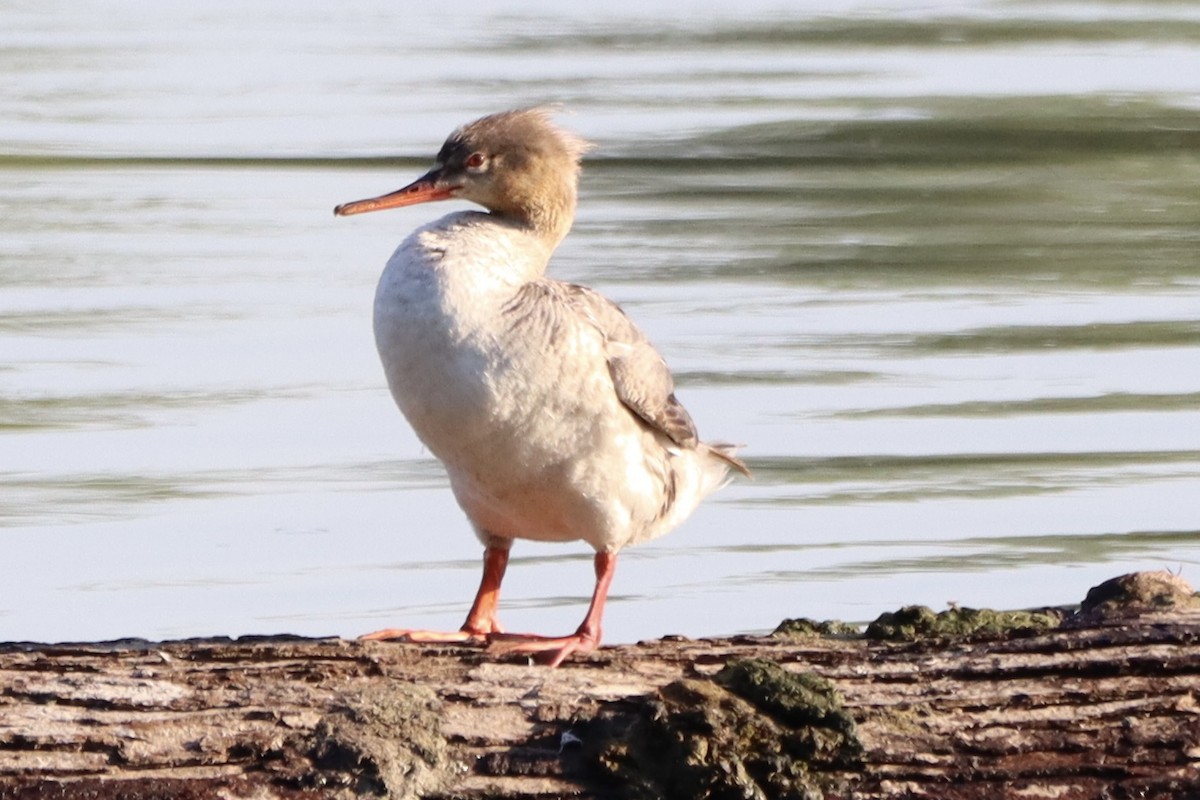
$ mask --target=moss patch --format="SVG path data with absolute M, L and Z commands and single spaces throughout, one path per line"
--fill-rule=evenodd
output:
M 311 735 L 309 757 L 326 778 L 324 788 L 342 788 L 357 796 L 384 796 L 398 800 L 414 800 L 441 786 L 450 772 L 450 765 L 439 723 L 439 701 L 431 690 L 422 686 L 394 683 L 385 687 L 368 689 L 360 694 L 345 696 L 345 705 L 322 718 Z
M 925 606 L 906 606 L 895 612 L 884 613 L 867 627 L 865 635 L 867 639 L 886 641 L 910 641 L 933 638 L 956 638 L 978 636 L 998 636 L 1013 633 L 1034 633 L 1055 629 L 1061 624 L 1063 616 L 1058 610 L 1030 611 L 997 611 L 989 609 L 954 608 L 938 613 Z
M 840 698 L 830 682 L 809 673 L 794 673 L 767 659 L 733 660 L 713 680 L 679 680 L 664 687 L 648 700 L 645 709 L 628 730 L 609 736 L 594 758 L 602 770 L 628 788 L 630 797 L 698 800 L 704 798 L 783 798 L 789 800 L 819 800 L 830 789 L 839 789 L 841 782 L 835 771 L 859 765 L 863 751 L 855 733 L 854 721 L 843 711 Z
M 1090 617 L 1109 617 L 1200 608 L 1200 598 L 1190 585 L 1179 576 L 1165 571 L 1152 571 L 1126 574 L 1109 580 L 1090 589 L 1081 606 L 1081 614 Z
M 836 620 L 819 621 L 808 618 L 790 618 L 782 621 L 772 633 L 772 636 L 787 639 L 822 638 L 855 638 L 863 635 L 860 626 Z

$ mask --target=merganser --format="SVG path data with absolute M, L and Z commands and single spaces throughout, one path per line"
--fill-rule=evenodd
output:
M 664 360 L 618 306 L 591 289 L 545 277 L 547 262 L 574 222 L 581 157 L 592 145 L 552 123 L 548 108 L 533 107 L 489 115 L 457 129 L 444 143 L 431 170 L 399 191 L 337 206 L 339 216 L 450 199 L 470 200 L 488 211 L 457 211 L 417 229 L 398 246 L 381 275 L 374 302 L 374 335 L 392 396 L 422 442 L 445 466 L 453 492 L 485 548 L 482 582 L 463 627 L 454 632 L 385 628 L 362 638 L 487 643 L 490 651 L 529 653 L 555 667 L 571 654 L 593 651 L 601 640 L 601 620 L 619 549 L 660 536 L 679 525 L 706 495 L 728 482 L 729 469 L 750 475 L 731 445 L 700 442 L 692 418 L 675 397 L 673 378 Z M 499 591 L 514 538 L 556 542 L 583 540 L 594 548 L 595 588 L 585 619 L 575 633 L 564 638 L 504 633 L 497 619 Z

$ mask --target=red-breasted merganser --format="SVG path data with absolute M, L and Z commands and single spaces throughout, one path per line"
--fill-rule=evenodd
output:
M 450 633 L 388 628 L 363 638 L 439 642 L 486 642 L 492 651 L 534 653 L 555 667 L 571 654 L 593 651 L 601 639 L 601 617 L 620 548 L 663 535 L 681 523 L 705 496 L 725 483 L 730 468 L 750 474 L 728 445 L 700 443 L 692 418 L 675 397 L 672 375 L 662 358 L 618 306 L 591 289 L 546 278 L 548 259 L 574 222 L 580 159 L 591 145 L 554 124 L 546 108 L 530 108 L 489 115 L 458 129 L 445 141 L 432 170 L 397 192 L 336 207 L 341 216 L 446 199 L 470 200 L 488 210 L 455 212 L 416 230 L 401 243 L 383 270 L 374 302 L 374 333 L 391 393 L 421 440 L 445 465 L 452 489 L 485 548 L 483 578 L 462 630 Z M 503 633 L 496 616 L 499 591 L 514 538 L 559 542 L 582 539 L 594 548 L 596 583 L 588 613 L 576 632 L 565 638 Z

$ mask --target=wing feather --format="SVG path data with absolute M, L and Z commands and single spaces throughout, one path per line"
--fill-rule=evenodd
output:
M 574 284 L 562 284 L 566 290 L 565 299 L 572 309 L 599 331 L 604 338 L 608 368 L 618 397 L 627 408 L 650 427 L 660 432 L 681 447 L 694 448 L 699 442 L 693 420 L 674 394 L 674 381 L 667 364 L 641 331 L 616 304 L 594 290 Z

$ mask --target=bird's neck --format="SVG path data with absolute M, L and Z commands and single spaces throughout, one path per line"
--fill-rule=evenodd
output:
M 546 258 L 560 244 L 571 228 L 575 217 L 577 202 L 576 178 L 573 173 L 526 186 L 514 186 L 502 206 L 490 209 L 493 214 L 512 223 L 528 229 L 547 249 Z
M 457 287 L 467 296 L 508 295 L 524 284 L 542 278 L 556 244 L 527 224 L 495 212 L 462 211 L 450 214 L 419 229 L 402 244 L 397 254 L 405 268 L 417 275 L 431 274 L 442 288 Z
M 569 232 L 573 224 L 576 211 L 576 198 L 573 190 L 569 196 L 558 197 L 552 202 L 544 203 L 532 209 L 527 220 L 535 234 L 548 245 L 551 252 L 559 245 Z

